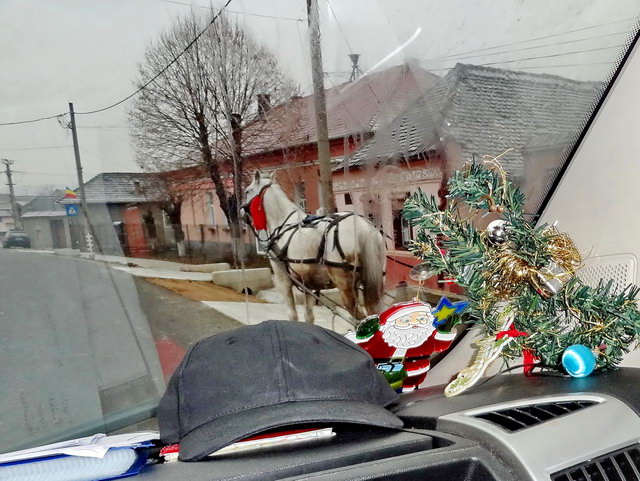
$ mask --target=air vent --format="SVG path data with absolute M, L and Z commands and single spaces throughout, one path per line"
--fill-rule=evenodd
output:
M 596 404 L 596 401 L 580 400 L 574 401 L 564 401 L 533 404 L 474 415 L 474 417 L 485 420 L 497 425 L 510 432 L 515 432 L 541 423 L 548 420 L 563 416 L 590 406 Z
M 640 443 L 635 445 L 615 451 L 606 455 L 584 462 L 551 475 L 551 481 L 640 481 Z

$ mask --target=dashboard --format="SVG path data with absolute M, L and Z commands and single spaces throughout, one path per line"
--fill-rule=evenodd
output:
M 140 480 L 256 480 L 279 479 L 304 480 L 475 480 L 480 481 L 509 480 L 597 481 L 612 480 L 640 480 L 640 368 L 623 368 L 618 371 L 593 375 L 582 379 L 539 375 L 528 377 L 519 374 L 498 376 L 460 396 L 447 399 L 442 393 L 443 386 L 436 386 L 405 395 L 391 409 L 405 421 L 405 428 L 398 431 L 349 426 L 334 426 L 337 435 L 324 442 L 257 452 L 216 457 L 210 461 L 197 463 L 172 463 L 157 465 L 141 473 Z

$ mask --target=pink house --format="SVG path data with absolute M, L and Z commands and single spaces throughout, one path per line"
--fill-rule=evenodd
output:
M 278 181 L 294 200 L 309 212 L 315 212 L 319 207 L 318 181 L 319 177 L 317 153 L 313 96 L 294 97 L 285 104 L 270 107 L 265 105 L 264 113 L 245 127 L 242 133 L 242 147 L 245 172 L 251 175 L 257 169 L 266 172 L 275 171 Z M 401 65 L 360 78 L 355 82 L 339 85 L 326 91 L 327 111 L 332 162 L 337 166 L 374 135 L 376 130 L 386 125 L 436 83 L 438 77 L 414 66 Z M 212 258 L 228 256 L 230 252 L 230 236 L 229 227 L 211 183 L 204 175 L 194 190 L 194 194 L 182 205 L 182 222 L 189 246 L 196 252 L 203 252 Z M 252 234 L 245 231 L 245 241 L 247 245 L 256 246 Z
M 403 201 L 418 188 L 439 197 L 442 206 L 446 205 L 446 182 L 450 173 L 469 161 L 481 161 L 483 155 L 498 155 L 512 148 L 501 160 L 505 168 L 530 196 L 530 207 L 534 212 L 546 186 L 540 185 L 562 161 L 570 141 L 570 135 L 589 114 L 591 104 L 602 86 L 594 82 L 583 82 L 545 74 L 533 74 L 478 66 L 458 64 L 443 77 L 437 77 L 416 67 L 400 66 L 327 90 L 329 124 L 336 203 L 339 210 L 356 212 L 368 217 L 384 232 L 388 248 L 387 285 L 407 280 L 410 267 L 419 261 L 406 250 L 412 235 L 411 227 L 401 218 Z M 247 143 L 247 169 L 276 170 L 278 179 L 292 198 L 313 213 L 318 207 L 318 172 L 312 96 L 293 99 L 289 104 L 275 107 L 244 130 L 263 127 L 272 118 L 286 119 L 290 122 L 273 122 L 257 142 Z M 205 186 L 200 194 L 192 197 L 183 210 L 183 221 L 192 245 L 221 250 L 228 241 L 228 227 L 210 186 Z M 443 287 L 435 278 L 432 287 Z M 252 242 L 251 234 L 247 233 L 246 242 Z

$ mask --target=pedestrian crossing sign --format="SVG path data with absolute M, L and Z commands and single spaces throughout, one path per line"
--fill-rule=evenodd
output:
M 66 215 L 69 216 L 77 216 L 79 212 L 79 205 L 75 204 L 67 204 L 66 206 L 65 204 L 66 211 Z

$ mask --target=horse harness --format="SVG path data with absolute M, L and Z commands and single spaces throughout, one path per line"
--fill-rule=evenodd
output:
M 267 244 L 265 250 L 274 255 L 276 259 L 284 263 L 289 272 L 289 264 L 320 264 L 350 270 L 360 271 L 360 266 L 355 266 L 347 261 L 346 256 L 339 240 L 339 230 L 340 222 L 355 215 L 353 212 L 320 215 L 308 214 L 301 222 L 286 224 L 297 211 L 293 210 L 280 225 L 276 227 L 266 240 Z M 317 228 L 319 224 L 327 222 L 315 257 L 300 259 L 293 259 L 288 256 L 289 246 L 296 232 L 301 229 L 310 228 Z M 333 229 L 333 245 L 340 255 L 342 262 L 331 261 L 325 258 L 327 237 L 331 234 Z M 244 206 L 245 212 L 250 212 L 249 207 L 256 197 L 262 199 L 266 190 L 272 184 L 266 184 L 256 196 L 248 201 Z M 249 214 L 250 221 L 248 222 L 256 237 L 261 240 L 254 227 L 254 218 Z M 282 248 L 276 244 L 288 233 L 291 233 Z

